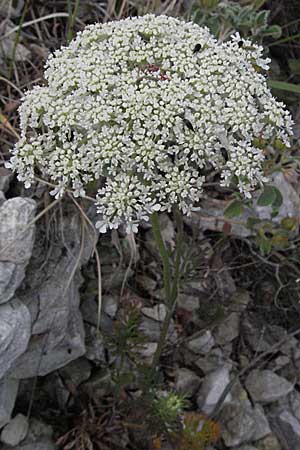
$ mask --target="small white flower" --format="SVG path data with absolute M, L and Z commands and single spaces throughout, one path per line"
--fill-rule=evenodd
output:
M 220 173 L 221 184 L 226 186 L 235 180 L 239 191 L 249 198 L 255 186 L 265 181 L 262 170 L 264 154 L 254 143 L 257 138 L 265 139 L 271 143 L 278 138 L 287 146 L 292 130 L 292 119 L 282 103 L 273 98 L 263 75 L 257 72 L 257 67 L 268 69 L 269 60 L 263 58 L 263 48 L 236 34 L 228 42 L 218 43 L 206 28 L 173 17 L 147 15 L 103 24 L 88 25 L 68 46 L 61 48 L 48 58 L 45 75 L 46 85 L 36 87 L 26 94 L 20 107 L 21 136 L 6 167 L 15 171 L 28 188 L 34 180 L 35 167 L 56 186 L 50 193 L 59 199 L 68 188 L 76 196 L 84 196 L 86 186 L 95 180 L 100 186 L 95 202 L 102 220 L 96 224 L 101 233 L 124 225 L 128 232 L 136 232 L 140 221 L 149 219 L 155 211 L 169 211 L 176 204 L 184 214 L 190 214 L 200 200 L 205 179 L 201 170 L 209 166 Z M 193 51 L 200 43 L 200 51 Z

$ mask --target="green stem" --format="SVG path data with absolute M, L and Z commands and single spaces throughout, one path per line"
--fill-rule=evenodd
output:
M 181 251 L 182 234 L 183 228 L 182 219 L 179 211 L 175 209 L 174 214 L 177 226 L 176 253 L 174 277 L 172 281 L 172 277 L 170 258 L 161 234 L 159 219 L 157 213 L 154 213 L 151 217 L 152 229 L 163 263 L 164 285 L 166 300 L 166 302 L 168 309 L 166 316 L 163 322 L 157 348 L 154 354 L 151 366 L 151 371 L 154 372 L 159 362 L 167 336 L 172 317 L 176 306 L 176 302 L 178 294 L 178 283 L 180 271 Z
M 173 285 L 171 295 L 171 304 L 177 300 L 178 294 L 178 288 L 180 276 L 181 262 L 182 251 L 183 233 L 183 223 L 182 216 L 178 208 L 174 208 L 173 212 L 177 230 L 176 237 L 176 248 L 175 268 L 173 281 Z
M 169 255 L 163 239 L 161 233 L 160 227 L 159 218 L 157 213 L 153 213 L 151 216 L 151 221 L 153 234 L 163 263 L 163 271 L 164 287 L 167 305 L 171 300 L 171 268 Z
M 27 0 L 24 6 L 21 17 L 18 30 L 17 29 L 16 37 L 14 41 L 14 43 L 11 56 L 10 57 L 11 59 L 9 64 L 8 73 L 8 78 L 9 80 L 12 76 L 13 69 L 17 47 L 19 43 L 21 35 L 21 31 L 23 23 L 24 22 L 27 11 L 28 10 L 29 0 Z
M 74 28 L 76 17 L 77 17 L 80 0 L 75 0 L 75 4 L 73 12 L 72 11 L 71 0 L 68 0 L 68 5 L 69 21 L 69 25 L 67 33 L 67 42 L 70 43 L 70 42 L 73 38 Z

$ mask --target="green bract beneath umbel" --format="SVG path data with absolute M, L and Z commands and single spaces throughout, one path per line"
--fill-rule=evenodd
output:
M 219 43 L 212 36 L 207 28 L 166 16 L 145 15 L 120 21 L 89 26 L 66 47 L 59 50 L 49 57 L 45 73 L 46 85 L 36 87 L 26 94 L 20 109 L 22 135 L 7 166 L 18 172 L 18 177 L 28 188 L 33 181 L 36 169 L 57 186 L 51 193 L 57 197 L 62 196 L 67 188 L 77 196 L 84 196 L 86 185 L 99 180 L 99 188 L 95 201 L 101 219 L 98 223 L 101 232 L 125 224 L 128 232 L 137 230 L 138 223 L 149 218 L 154 211 L 169 211 L 176 204 L 185 215 L 189 213 L 201 197 L 205 174 L 211 169 L 220 173 L 221 184 L 225 186 L 234 181 L 241 193 L 248 197 L 255 186 L 265 181 L 262 172 L 263 150 L 254 144 L 263 141 L 271 143 L 279 139 L 287 146 L 291 128 L 291 119 L 283 104 L 274 99 L 267 86 L 265 77 L 260 71 L 268 68 L 268 60 L 262 58 L 263 48 L 234 34 L 229 42 Z

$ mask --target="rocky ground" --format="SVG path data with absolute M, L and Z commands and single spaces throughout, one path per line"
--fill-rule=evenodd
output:
M 27 191 L 0 165 L 0 449 L 29 450 L 103 450 L 172 448 L 139 400 L 141 396 L 140 379 L 149 369 L 166 312 L 162 287 L 162 269 L 150 228 L 145 223 L 135 240 L 117 232 L 99 237 L 89 229 L 85 233 L 81 212 L 73 201 L 53 203 L 44 184 L 40 183 Z M 162 396 L 169 392 L 183 393 L 188 402 L 185 409 L 217 425 L 215 450 L 300 450 L 300 341 L 299 302 L 300 258 L 298 226 L 293 227 L 287 247 L 274 247 L 268 255 L 260 254 L 255 232 L 245 226 L 249 213 L 248 209 L 236 220 L 225 219 L 224 212 L 229 201 L 219 192 L 201 202 L 202 210 L 185 221 L 182 265 L 179 297 L 160 366 L 158 383 Z M 19 102 L 14 83 L 21 73 L 27 87 L 40 74 L 43 59 L 56 44 L 52 42 L 55 32 L 60 33 L 61 22 L 57 21 L 57 29 L 43 42 L 26 44 L 26 35 L 14 46 L 15 29 L 4 41 L 1 64 L 5 64 L 3 55 L 15 50 L 13 86 L 1 86 L 3 106 L 1 148 L 2 163 L 17 134 L 16 109 Z M 283 202 L 273 224 L 278 227 L 286 217 L 300 218 L 299 179 L 289 172 L 276 172 L 272 181 L 282 194 Z M 9 33 L 24 7 L 23 1 L 13 3 L 9 18 L 0 0 L 4 34 Z M 176 230 L 171 216 L 161 215 L 161 224 L 164 238 L 171 250 L 174 246 Z M 262 220 L 271 219 L 272 209 L 255 205 L 256 214 Z M 98 253 L 101 266 L 102 307 L 99 313 L 99 286 Z M 194 450 L 214 450 L 206 441 Z M 96 212 L 87 208 L 86 213 L 92 222 Z M 35 33 L 46 33 L 45 27 Z M 296 121 L 296 139 L 299 126 Z

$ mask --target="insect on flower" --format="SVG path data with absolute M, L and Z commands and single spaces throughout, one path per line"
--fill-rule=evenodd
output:
M 198 44 L 196 44 L 193 50 L 193 54 L 195 54 L 199 52 L 201 50 L 202 46 L 199 42 Z

